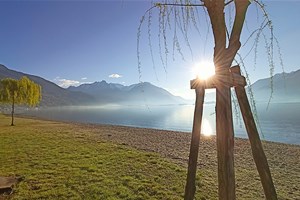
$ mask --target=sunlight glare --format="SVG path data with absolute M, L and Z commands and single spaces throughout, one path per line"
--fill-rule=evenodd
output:
M 201 134 L 205 136 L 209 136 L 213 135 L 213 130 L 208 120 L 204 118 L 202 122 L 201 130 Z
M 195 65 L 193 69 L 192 70 L 193 76 L 198 78 L 204 80 L 209 78 L 215 74 L 215 67 L 213 63 L 211 62 L 206 61 L 204 62 L 205 61 L 201 62 Z

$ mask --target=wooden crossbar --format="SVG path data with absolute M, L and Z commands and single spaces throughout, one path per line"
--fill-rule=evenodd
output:
M 239 87 L 244 87 L 247 85 L 245 77 L 237 73 L 235 73 L 235 69 L 234 69 L 236 66 L 233 67 L 234 70 L 233 71 L 229 71 L 227 74 L 223 74 L 215 75 L 208 79 L 204 80 L 197 78 L 190 81 L 190 85 L 191 89 L 203 88 L 204 89 L 210 89 L 215 88 L 220 85 L 225 86 L 234 87 L 241 86 Z

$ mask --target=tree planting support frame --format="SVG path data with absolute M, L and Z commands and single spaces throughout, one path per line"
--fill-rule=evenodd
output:
M 209 79 L 205 80 L 195 79 L 191 81 L 191 89 L 195 89 L 196 99 L 192 135 L 190 149 L 187 178 L 184 199 L 187 200 L 193 200 L 196 189 L 195 183 L 200 139 L 201 124 L 202 120 L 205 89 L 216 88 L 216 131 L 218 166 L 218 194 L 220 200 L 236 200 L 235 189 L 234 158 L 234 138 L 231 103 L 231 87 L 234 87 L 249 139 L 252 151 L 252 153 L 260 178 L 264 190 L 265 196 L 267 200 L 277 200 L 277 194 L 274 186 L 266 156 L 265 155 L 251 109 L 245 90 L 246 82 L 245 78 L 241 74 L 239 65 L 231 67 L 228 71 L 219 72 Z

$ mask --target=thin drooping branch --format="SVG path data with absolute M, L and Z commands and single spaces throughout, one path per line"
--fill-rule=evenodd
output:
M 171 6 L 186 7 L 201 7 L 205 5 L 203 4 L 198 4 L 182 3 L 157 3 L 154 5 L 158 7 L 165 6 Z
M 185 19 L 185 17 L 183 13 L 185 12 L 181 9 L 182 16 L 181 14 L 180 16 L 180 11 L 177 12 L 177 15 L 175 12 L 176 17 L 176 21 L 174 23 L 178 24 L 178 26 L 182 36 L 183 36 L 185 43 L 185 44 L 188 48 L 190 52 L 192 58 L 193 60 L 193 53 L 191 45 L 189 41 L 188 35 L 188 31 L 186 26 L 185 23 L 187 19 Z M 176 12 L 176 9 L 175 10 Z
M 173 60 L 175 60 L 175 46 L 177 51 L 181 56 L 182 60 L 185 60 L 183 53 L 182 53 L 180 44 L 178 40 L 177 31 L 177 23 L 178 25 L 177 16 L 177 11 L 175 8 L 174 13 L 175 11 L 174 18 L 175 18 L 174 21 L 175 19 L 174 28 L 173 44 Z
M 141 82 L 142 77 L 141 68 L 140 50 L 140 40 L 142 25 L 145 19 L 145 16 L 149 13 L 151 13 L 151 10 L 157 6 L 154 5 L 145 12 L 140 21 L 140 22 L 137 33 L 137 55 L 138 65 L 139 81 Z
M 158 7 L 163 6 L 171 6 L 186 7 L 203 7 L 206 5 L 202 4 L 198 4 L 184 3 L 158 3 L 154 4 Z M 226 6 L 233 2 L 235 0 L 231 0 L 227 2 L 224 5 Z
M 157 81 L 158 79 L 157 73 L 156 71 L 156 67 L 154 59 L 152 44 L 151 34 L 151 30 L 152 16 L 152 10 L 149 10 L 148 19 L 148 42 L 151 58 L 152 62 L 155 75 Z
M 254 42 L 249 51 L 243 59 L 249 55 L 254 50 L 254 67 L 256 66 L 257 50 L 258 42 L 261 35 L 265 28 L 270 29 L 270 36 L 267 50 L 268 56 L 272 59 L 274 58 L 273 54 L 274 54 L 273 46 L 278 45 L 275 37 L 273 33 L 273 26 L 265 7 L 261 0 L 189 0 L 161 0 L 161 3 L 156 3 L 149 9 L 145 13 L 141 20 L 138 30 L 138 37 L 137 41 L 138 45 L 137 50 L 139 75 L 141 76 L 141 64 L 139 48 L 141 29 L 142 24 L 145 23 L 146 14 L 148 18 L 148 42 L 151 42 L 150 26 L 152 25 L 151 17 L 152 13 L 152 9 L 159 9 L 158 19 L 158 24 L 159 28 L 158 32 L 158 50 L 160 57 L 161 65 L 167 74 L 168 57 L 170 53 L 169 51 L 172 46 L 172 56 L 174 61 L 176 57 L 175 50 L 179 54 L 182 59 L 185 60 L 180 39 L 184 41 L 186 46 L 190 52 L 193 61 L 193 51 L 189 39 L 190 27 L 194 27 L 201 37 L 200 28 L 198 27 L 202 17 L 199 17 L 197 12 L 202 9 L 205 14 L 206 23 L 210 24 L 207 19 L 207 16 L 215 15 L 219 15 L 219 18 L 213 20 L 215 21 L 219 20 L 216 26 L 212 28 L 214 35 L 218 35 L 214 38 L 216 42 L 214 57 L 214 62 L 219 64 L 216 65 L 217 70 L 226 68 L 225 66 L 229 67 L 233 61 L 235 55 L 241 47 L 240 37 L 245 21 L 245 14 L 247 11 L 249 4 L 254 3 L 260 8 L 263 16 L 263 21 L 260 27 L 252 32 L 244 44 L 246 44 L 254 37 Z M 225 7 L 231 5 L 229 15 L 229 25 L 228 27 L 225 21 Z M 174 29 L 172 45 L 167 44 L 170 40 L 167 41 L 168 30 Z M 204 55 L 205 53 L 205 47 L 210 30 L 208 27 L 205 39 L 204 48 Z M 271 75 L 274 67 L 273 62 L 269 62 Z M 151 56 L 153 56 L 152 50 L 152 46 L 149 43 Z M 281 54 L 278 47 L 278 54 L 281 59 Z M 280 64 L 283 68 L 283 63 L 280 59 Z M 231 13 L 231 8 L 236 13 Z M 153 67 L 155 71 L 155 65 L 153 61 Z M 219 66 L 224 66 L 224 67 L 219 68 Z

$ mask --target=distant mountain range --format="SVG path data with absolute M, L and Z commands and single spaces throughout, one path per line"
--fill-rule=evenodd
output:
M 62 88 L 51 82 L 40 77 L 11 70 L 0 64 L 0 79 L 7 78 L 19 79 L 23 76 L 25 76 L 42 86 L 42 97 L 41 106 L 53 106 L 76 105 L 88 105 L 111 104 L 119 104 L 134 105 L 141 104 L 145 105 L 170 104 L 183 104 L 187 102 L 184 99 L 173 95 L 166 90 L 153 85 L 147 82 L 135 84 L 128 86 L 112 83 L 108 83 L 105 81 L 97 82 L 89 84 L 83 84 L 77 87 L 72 86 L 66 89 Z
M 106 81 L 96 82 L 89 84 L 83 84 L 77 87 L 73 86 L 66 89 L 62 88 L 51 82 L 40 77 L 8 69 L 8 68 L 0 64 L 0 79 L 7 78 L 19 79 L 23 76 L 25 76 L 42 86 L 42 99 L 41 106 L 53 106 L 76 105 L 88 105 L 111 104 L 138 105 L 136 104 L 148 105 L 184 104 L 192 102 L 183 99 L 183 98 L 173 95 L 165 89 L 155 86 L 150 83 L 146 82 L 126 86 L 114 83 L 107 83 Z M 300 102 L 300 69 L 294 72 L 277 74 L 273 76 L 273 89 L 272 102 Z M 256 101 L 262 102 L 266 102 L 269 100 L 271 93 L 271 79 L 269 78 L 257 80 L 251 87 Z M 206 101 L 215 101 L 215 93 L 206 93 Z
M 251 87 L 255 101 L 260 102 L 268 102 L 270 98 L 271 98 L 271 103 L 272 102 L 276 103 L 283 102 L 300 102 L 300 70 L 299 70 L 288 73 L 285 73 L 275 74 L 272 79 L 273 83 L 271 83 L 271 78 L 260 79 L 252 84 Z M 205 100 L 208 102 L 215 102 L 216 97 L 215 96 L 215 92 L 213 92 L 205 94 Z M 272 93 L 271 84 L 273 84 L 273 90 L 272 99 L 271 96 L 271 91 Z
M 40 104 L 42 106 L 73 105 L 80 104 L 84 104 L 93 102 L 93 97 L 86 94 L 85 93 L 77 92 L 70 91 L 60 87 L 53 83 L 40 77 L 20 72 L 8 69 L 8 68 L 3 65 L 0 64 L 0 79 L 7 78 L 19 79 L 23 76 L 26 76 L 33 81 L 41 85 L 42 89 L 42 100 Z
M 171 93 L 166 90 L 159 87 L 155 86 L 148 82 L 146 82 L 135 84 L 129 86 L 125 86 L 120 84 L 112 83 L 108 83 L 104 80 L 100 82 L 96 82 L 89 84 L 83 84 L 77 87 L 71 85 L 68 89 L 69 91 L 82 92 L 92 96 L 96 99 L 97 103 L 110 103 L 125 104 L 129 105 L 136 104 L 158 105 L 165 104 L 181 104 L 186 103 L 184 99 L 180 97 L 172 95 Z
M 288 73 L 284 73 L 276 74 L 273 77 L 273 87 L 272 102 L 300 102 L 300 70 L 299 70 Z M 267 78 L 265 79 L 261 79 L 252 84 L 252 88 L 255 100 L 258 101 L 263 101 L 265 102 L 269 100 L 271 95 L 271 78 Z

